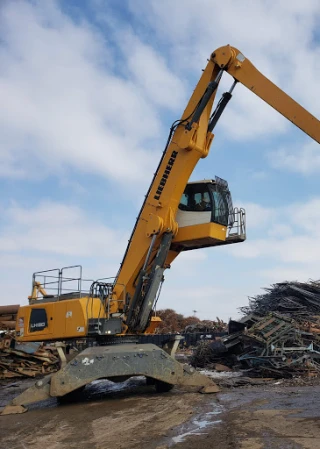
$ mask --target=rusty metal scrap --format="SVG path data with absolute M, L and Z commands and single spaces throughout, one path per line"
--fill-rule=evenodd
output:
M 264 316 L 271 312 L 277 312 L 284 316 L 292 318 L 300 324 L 304 326 L 315 327 L 320 333 L 320 280 L 316 281 L 311 281 L 306 283 L 296 282 L 287 282 L 277 283 L 268 288 L 265 288 L 266 293 L 249 298 L 249 306 L 239 308 L 244 315 L 254 314 L 252 315 Z
M 245 315 L 240 321 L 229 321 L 229 335 L 221 338 L 220 342 L 203 342 L 195 349 L 191 363 L 198 367 L 213 366 L 217 363 L 222 363 L 233 368 L 244 368 L 250 371 L 252 375 L 278 377 L 292 377 L 298 375 L 320 375 L 320 281 L 309 281 L 308 283 L 290 282 L 277 283 L 266 289 L 266 293 L 249 299 L 249 305 L 240 309 Z
M 234 359 L 226 346 L 220 341 L 199 341 L 190 359 L 191 366 L 202 368 L 206 367 L 211 369 L 212 368 L 214 369 L 216 363 L 222 364 L 230 368 L 234 366 Z
M 209 333 L 220 332 L 227 331 L 228 325 L 222 320 L 217 317 L 216 321 L 208 320 L 203 320 L 197 323 L 191 324 L 185 327 L 184 332 L 187 333 L 194 333 L 198 332 Z
M 306 374 L 312 371 L 320 374 L 320 339 L 318 335 L 306 332 L 300 328 L 298 323 L 293 320 L 276 313 L 272 313 L 258 320 L 248 328 L 236 333 L 221 338 L 220 342 L 202 342 L 196 348 L 191 361 L 193 366 L 202 367 L 214 367 L 214 364 L 223 363 L 229 367 L 250 369 L 254 375 L 269 375 L 273 377 L 291 377 L 298 374 Z
M 8 315 L 17 314 L 17 313 L 19 309 L 19 305 L 17 304 L 15 305 L 8 305 L 0 306 L 0 315 Z
M 57 371 L 59 369 L 60 363 L 56 348 L 49 346 L 45 346 L 39 343 L 35 344 L 31 343 L 28 352 L 28 344 L 24 344 L 24 348 L 14 347 L 14 339 L 6 337 L 0 340 L 0 379 L 20 377 L 35 377 L 40 376 Z
M 17 314 L 19 307 L 19 305 L 6 305 L 4 306 L 0 306 L 0 330 L 11 330 L 15 329 L 16 319 Z
M 259 369 L 264 374 L 273 372 L 278 377 L 289 377 L 295 374 L 302 374 L 311 370 L 315 371 L 320 373 L 320 340 L 318 336 L 303 331 L 297 322 L 289 319 L 278 314 L 272 313 L 258 322 L 247 330 L 242 332 L 239 336 L 242 348 L 241 354 L 236 359 L 249 368 Z

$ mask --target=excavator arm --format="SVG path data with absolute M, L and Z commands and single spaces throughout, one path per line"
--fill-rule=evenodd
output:
M 237 49 L 228 45 L 220 48 L 212 53 L 211 58 L 216 65 L 229 74 L 238 82 L 239 82 L 263 100 L 317 142 L 320 143 L 320 131 L 319 120 L 310 113 L 273 83 L 254 67 L 254 65 Z
M 181 118 L 172 125 L 167 144 L 144 201 L 131 236 L 114 285 L 112 298 L 109 309 L 110 315 L 122 313 L 124 317 L 124 332 L 144 332 L 148 325 L 158 290 L 163 278 L 163 272 L 179 253 L 173 244 L 178 232 L 176 217 L 179 202 L 190 177 L 199 159 L 207 157 L 214 136 L 212 132 L 231 97 L 235 85 L 239 82 L 257 95 L 320 144 L 320 125 L 318 120 L 258 71 L 248 59 L 238 50 L 228 45 L 220 48 L 213 52 Z M 235 78 L 230 90 L 224 94 L 212 112 L 217 89 L 224 71 Z
M 33 283 L 32 294 L 29 296 L 28 297 L 29 300 L 37 300 L 38 298 L 38 294 L 41 294 L 44 298 L 47 294 L 46 290 L 43 288 L 40 282 L 34 281 Z

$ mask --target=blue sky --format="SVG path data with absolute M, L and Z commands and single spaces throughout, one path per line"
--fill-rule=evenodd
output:
M 257 68 L 316 116 L 320 116 L 318 77 L 320 66 L 319 45 L 320 6 L 317 0 L 271 2 L 266 0 L 244 1 L 189 0 L 75 1 L 3 1 L 0 7 L 0 191 L 0 277 L 2 289 L 1 303 L 25 303 L 31 287 L 31 276 L 34 271 L 73 264 L 82 264 L 86 278 L 98 278 L 115 275 L 136 217 L 165 144 L 170 124 L 181 115 L 210 53 L 221 45 L 230 44 L 240 49 Z M 318 145 L 242 86 L 237 85 L 233 98 L 215 130 L 216 134 L 209 156 L 198 164 L 192 176 L 193 180 L 219 176 L 228 180 L 235 204 L 246 208 L 248 240 L 240 245 L 195 251 L 179 256 L 166 275 L 166 280 L 158 306 L 172 308 L 187 315 L 196 309 L 200 318 L 237 317 L 237 307 L 247 304 L 247 297 L 261 292 L 260 288 L 284 280 L 319 278 L 320 244 L 318 225 L 320 217 L 320 155 Z M 228 89 L 233 81 L 226 75 L 221 88 Z

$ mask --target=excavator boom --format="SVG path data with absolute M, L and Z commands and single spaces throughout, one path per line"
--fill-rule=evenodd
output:
M 177 224 L 177 213 L 181 197 L 189 178 L 199 159 L 207 157 L 214 136 L 212 132 L 231 97 L 234 88 L 238 81 L 263 100 L 316 141 L 320 143 L 320 124 L 318 120 L 256 69 L 252 63 L 237 49 L 228 45 L 220 48 L 213 52 L 181 118 L 172 127 L 167 146 L 151 184 L 132 234 L 116 280 L 114 291 L 114 311 L 118 312 L 119 308 L 127 314 L 125 320 L 129 332 L 145 331 L 154 304 L 163 271 L 183 249 L 220 245 L 218 234 L 221 228 L 214 229 L 212 243 L 200 246 L 191 245 L 185 240 L 194 241 L 199 228 L 190 227 L 189 233 Z M 224 72 L 232 76 L 235 80 L 229 92 L 223 94 L 222 98 L 212 112 L 217 89 Z M 161 247 L 161 264 L 157 263 L 158 277 L 152 271 L 152 262 L 156 257 Z M 124 303 L 119 300 L 126 289 L 128 309 L 122 308 Z M 210 231 L 207 227 L 204 232 L 209 234 L 213 228 L 212 223 Z M 198 241 L 204 240 L 198 237 Z M 225 244 L 227 239 L 224 235 Z
M 310 113 L 262 74 L 240 51 L 233 47 L 227 45 L 216 50 L 212 53 L 211 58 L 215 64 L 228 73 L 238 82 L 239 82 L 259 97 L 317 142 L 320 143 L 320 131 L 319 120 Z

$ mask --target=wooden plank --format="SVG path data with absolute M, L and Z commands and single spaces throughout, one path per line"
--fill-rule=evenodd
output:
M 263 329 L 268 325 L 275 321 L 275 319 L 273 316 L 272 318 L 268 320 L 269 321 L 263 323 L 259 326 L 256 328 L 254 329 L 257 330 L 261 330 Z
M 288 323 L 283 322 L 279 322 L 281 323 L 279 324 L 274 328 L 270 330 L 270 331 L 265 334 L 263 334 L 264 338 L 268 338 L 270 336 L 282 327 L 286 325 Z

